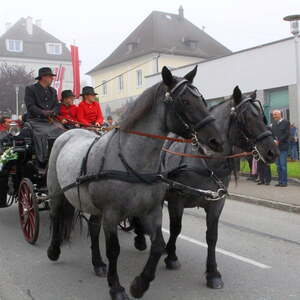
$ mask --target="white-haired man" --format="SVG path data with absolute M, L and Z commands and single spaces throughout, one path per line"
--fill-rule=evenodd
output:
M 282 114 L 280 110 L 274 110 L 272 113 L 273 118 L 272 129 L 273 136 L 275 137 L 275 143 L 279 146 L 280 154 L 276 161 L 278 176 L 279 182 L 275 186 L 283 187 L 287 187 L 287 159 L 289 146 L 290 124 L 288 120 L 282 118 Z

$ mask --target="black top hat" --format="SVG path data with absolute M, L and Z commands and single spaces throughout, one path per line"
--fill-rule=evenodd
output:
M 63 90 L 61 94 L 61 100 L 71 97 L 76 97 L 71 90 Z
M 48 76 L 48 75 L 52 76 L 56 76 L 57 75 L 53 73 L 51 69 L 52 68 L 46 67 L 42 67 L 44 68 L 40 68 L 38 72 L 38 76 L 34 79 L 36 80 L 40 80 L 43 76 Z
M 95 93 L 94 88 L 90 86 L 85 86 L 84 88 L 83 86 L 82 93 L 80 94 L 81 96 L 86 95 L 97 95 L 99 94 Z

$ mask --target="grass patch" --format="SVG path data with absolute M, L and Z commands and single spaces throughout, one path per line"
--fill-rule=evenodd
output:
M 298 161 L 296 162 L 288 162 L 288 177 L 291 178 L 295 178 L 300 179 L 300 162 Z M 240 167 L 240 171 L 243 173 L 249 173 L 250 171 L 249 166 L 247 161 L 243 160 L 241 160 Z M 277 169 L 275 164 L 271 164 L 271 171 L 272 177 L 277 176 Z

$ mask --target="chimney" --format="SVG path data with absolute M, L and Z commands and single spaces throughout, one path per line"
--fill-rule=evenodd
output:
M 42 19 L 38 19 L 35 21 L 35 25 L 41 28 L 42 28 Z
M 31 35 L 32 35 L 33 31 L 33 21 L 32 17 L 27 17 L 26 22 L 26 29 L 28 34 Z
M 182 5 L 180 5 L 179 10 L 178 9 L 180 19 L 184 19 L 184 10 Z
M 10 22 L 6 22 L 5 25 L 5 27 L 6 31 L 10 29 L 11 25 L 11 23 Z

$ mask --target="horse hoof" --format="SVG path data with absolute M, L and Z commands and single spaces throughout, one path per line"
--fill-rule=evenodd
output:
M 61 252 L 59 247 L 54 247 L 50 246 L 47 251 L 48 258 L 53 261 L 57 261 L 59 257 Z
M 126 293 L 125 290 L 119 291 L 112 291 L 111 289 L 110 293 L 111 297 L 112 300 L 130 300 L 130 299 Z
M 149 282 L 147 282 L 144 280 L 139 276 L 137 277 L 136 277 L 132 283 L 130 288 L 130 292 L 132 296 L 138 299 L 142 297 L 147 289 L 149 288 Z
M 215 277 L 213 278 L 207 279 L 207 287 L 208 287 L 212 289 L 222 289 L 224 287 L 224 283 L 221 277 Z
M 107 267 L 105 266 L 100 266 L 98 267 L 94 267 L 94 271 L 96 275 L 96 276 L 101 277 L 102 277 L 102 278 L 107 276 Z
M 163 261 L 165 261 L 166 267 L 169 270 L 177 270 L 181 268 L 181 265 L 179 260 L 178 259 L 176 260 L 171 260 L 167 258 Z
M 142 251 L 146 250 L 147 249 L 147 245 L 145 237 L 139 238 L 141 237 L 135 237 L 135 240 L 134 245 L 137 250 Z

